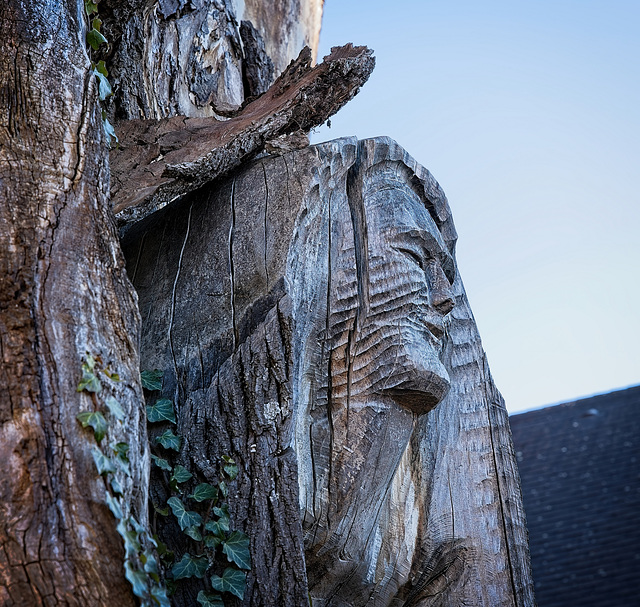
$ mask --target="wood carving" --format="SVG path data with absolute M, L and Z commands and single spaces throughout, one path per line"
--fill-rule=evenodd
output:
M 455 261 L 456 235 L 446 197 L 433 177 L 394 142 L 384 137 L 360 142 L 349 138 L 258 160 L 155 214 L 140 231 L 132 231 L 123 242 L 130 274 L 139 294 L 143 323 L 142 366 L 165 369 L 164 394 L 176 401 L 179 431 L 186 438 L 179 462 L 190 469 L 198 481 L 214 480 L 217 457 L 230 453 L 240 465 L 240 476 L 231 486 L 233 524 L 250 535 L 253 567 L 243 605 L 303 605 L 346 606 L 534 606 L 526 536 L 517 472 L 504 404 L 493 383 Z M 192 605 L 200 587 L 196 583 L 179 591 L 177 605 Z M 162 530 L 178 554 L 189 548 L 168 526 Z M 163 488 L 156 481 L 153 490 L 161 500 Z
M 335 47 L 321 65 L 311 68 L 311 50 L 306 46 L 298 58 L 292 62 L 265 94 L 249 102 L 238 115 L 230 119 L 173 117 L 160 120 L 132 120 L 121 123 L 117 129 L 120 144 L 110 154 L 112 177 L 111 195 L 114 211 L 123 235 L 133 225 L 177 198 L 228 172 L 261 151 L 268 142 L 296 132 L 309 130 L 325 121 L 353 97 L 368 78 L 375 64 L 371 51 L 365 47 L 354 47 L 349 44 L 343 47 Z

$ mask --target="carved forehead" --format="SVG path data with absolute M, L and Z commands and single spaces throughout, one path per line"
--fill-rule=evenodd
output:
M 419 241 L 431 255 L 447 259 L 447 265 L 454 263 L 443 236 L 434 219 L 421 198 L 405 181 L 401 181 L 397 178 L 391 178 L 386 171 L 377 175 L 375 179 L 365 182 L 363 190 L 363 202 L 369 231 L 384 234 L 394 240 L 399 239 L 414 239 Z

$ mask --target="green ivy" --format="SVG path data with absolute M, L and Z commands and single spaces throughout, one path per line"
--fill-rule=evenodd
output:
M 162 384 L 163 372 L 157 369 L 151 371 L 141 371 L 141 379 L 142 385 L 145 390 L 152 391 L 157 391 L 162 389 Z
M 157 543 L 133 516 L 127 516 L 123 488 L 116 475 L 131 476 L 128 455 L 130 447 L 127 443 L 112 441 L 106 446 L 100 446 L 109 434 L 110 429 L 115 423 L 122 424 L 125 419 L 124 409 L 113 395 L 108 395 L 103 399 L 98 399 L 98 395 L 106 392 L 99 378 L 100 374 L 105 375 L 113 384 L 120 381 L 119 375 L 103 365 L 101 358 L 87 353 L 81 367 L 82 375 L 76 390 L 89 393 L 95 410 L 81 411 L 76 417 L 84 429 L 91 427 L 96 444 L 92 446 L 91 451 L 98 475 L 104 478 L 105 486 L 105 502 L 118 522 L 116 529 L 122 538 L 125 550 L 125 576 L 143 607 L 171 607 L 166 589 L 162 583 L 154 550 L 158 547 Z
M 240 470 L 233 458 L 226 455 L 221 458 L 220 467 L 221 477 L 217 483 L 198 482 L 193 473 L 181 464 L 173 465 L 170 461 L 179 456 L 183 445 L 182 437 L 166 424 L 178 425 L 172 401 L 165 398 L 154 398 L 153 393 L 162 390 L 162 372 L 157 370 L 141 372 L 142 383 L 149 399 L 146 409 L 148 424 L 165 424 L 165 429 L 159 426 L 154 441 L 157 451 L 151 455 L 153 463 L 161 470 L 167 473 L 163 478 L 171 495 L 164 504 L 152 504 L 155 512 L 163 517 L 172 516 L 192 546 L 192 550 L 181 555 L 179 560 L 173 561 L 173 554 L 158 540 L 158 553 L 168 569 L 165 574 L 168 588 L 185 579 L 195 578 L 203 579 L 207 588 L 198 594 L 198 603 L 204 607 L 223 607 L 225 593 L 243 599 L 246 586 L 246 571 L 251 569 L 250 540 L 246 534 L 237 530 L 232 530 L 227 499 L 229 493 L 227 483 L 237 478 Z
M 93 53 L 99 50 L 101 46 L 108 44 L 108 41 L 101 31 L 102 21 L 97 15 L 98 9 L 98 1 L 88 0 L 84 0 L 85 12 L 88 23 L 86 41 L 89 48 L 89 53 L 91 60 L 91 71 L 98 81 L 98 96 L 101 103 L 105 101 L 113 92 L 111 85 L 108 79 L 108 72 L 104 60 L 97 61 L 97 63 L 93 61 Z M 111 147 L 112 140 L 117 143 L 118 139 L 114 128 L 108 120 L 106 110 L 103 108 L 101 112 L 101 117 L 103 122 L 103 126 L 107 139 L 108 146 Z
M 176 422 L 175 415 L 172 402 L 167 399 L 160 399 L 153 404 L 146 407 L 147 417 L 147 421 L 150 423 L 154 423 L 164 421 L 168 421 L 175 424 Z

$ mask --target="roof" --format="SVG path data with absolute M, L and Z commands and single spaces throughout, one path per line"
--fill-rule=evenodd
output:
M 621 607 L 640 606 L 640 386 L 511 416 L 510 421 L 522 484 L 523 498 L 528 524 L 533 576 L 538 607 Z

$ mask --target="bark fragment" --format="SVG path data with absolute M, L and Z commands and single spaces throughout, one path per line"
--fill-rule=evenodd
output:
M 135 224 L 179 197 L 228 172 L 263 149 L 264 145 L 271 140 L 301 130 L 307 131 L 325 121 L 355 95 L 366 81 L 374 67 L 375 61 L 369 48 L 348 46 L 335 47 L 322 64 L 311 68 L 311 52 L 307 47 L 275 82 L 266 93 L 248 104 L 233 118 L 223 121 L 212 118 L 196 118 L 176 117 L 160 120 L 127 121 L 116 127 L 121 144 L 111 152 L 112 184 L 111 194 L 114 208 L 122 236 Z

